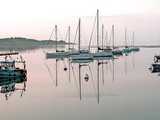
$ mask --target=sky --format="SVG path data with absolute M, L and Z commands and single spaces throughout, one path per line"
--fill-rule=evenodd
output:
M 0 0 L 0 38 L 7 36 L 21 36 L 34 38 L 39 39 L 48 39 L 51 30 L 55 24 L 62 24 L 65 22 L 67 23 L 71 17 L 80 16 L 78 17 L 85 16 L 95 16 L 96 12 L 96 8 L 100 10 L 100 15 L 105 16 L 127 15 L 136 14 L 160 14 L 160 1 L 158 0 Z

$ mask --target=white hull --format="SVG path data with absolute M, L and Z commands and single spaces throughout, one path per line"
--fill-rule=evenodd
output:
M 69 53 L 68 51 L 68 55 L 71 57 L 74 55 L 79 55 L 79 51 L 70 51 Z
M 54 53 L 46 53 L 46 57 L 47 59 L 58 58 L 63 58 L 68 56 L 70 54 L 67 52 L 56 52 Z
M 78 53 L 70 55 L 71 59 L 74 60 L 92 60 L 93 58 L 92 54 L 90 53 Z
M 93 53 L 93 56 L 96 57 L 113 57 L 113 55 L 112 51 L 101 51 L 99 52 Z

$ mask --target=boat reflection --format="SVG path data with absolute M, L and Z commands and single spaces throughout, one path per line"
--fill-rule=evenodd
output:
M 103 97 L 103 90 L 107 85 L 108 84 L 114 84 L 117 78 L 119 72 L 115 69 L 119 66 L 119 61 L 124 62 L 124 67 L 125 75 L 127 75 L 127 71 L 129 70 L 127 67 L 127 57 L 131 57 L 129 56 L 121 56 L 123 57 L 106 58 L 108 59 L 102 58 L 90 60 L 81 60 L 61 59 L 56 59 L 52 61 L 51 60 L 47 61 L 54 62 L 55 67 L 51 68 L 50 71 L 50 75 L 51 73 L 54 81 L 55 88 L 57 88 L 62 85 L 58 85 L 63 83 L 62 82 L 62 81 L 59 81 L 59 79 L 63 78 L 63 82 L 66 80 L 67 80 L 68 85 L 73 87 L 72 84 L 76 84 L 76 87 L 78 91 L 78 94 L 75 94 L 79 96 L 79 100 L 82 101 L 83 97 L 88 97 L 91 95 L 95 95 L 98 105 L 100 102 L 100 98 Z M 55 71 L 55 75 L 54 73 L 52 74 L 53 70 L 52 72 L 51 69 L 52 69 Z M 67 75 L 67 77 L 63 77 L 62 75 Z M 65 85 L 67 85 L 66 82 L 67 81 L 65 81 Z M 51 63 L 49 64 L 53 64 L 53 63 Z
M 95 61 L 87 60 L 70 61 L 68 61 L 69 66 L 68 64 L 69 69 L 69 71 L 68 68 L 64 67 L 64 69 L 66 72 L 68 69 L 69 76 L 69 81 L 71 81 L 71 71 L 73 72 L 73 76 L 74 80 L 77 80 L 78 84 L 79 94 L 79 98 L 81 102 L 83 96 L 82 91 L 82 87 L 85 81 L 86 82 L 92 82 L 93 84 L 93 88 L 95 89 L 97 100 L 98 105 L 100 101 L 100 77 L 102 80 L 103 86 L 105 81 L 105 79 L 104 75 L 105 77 L 104 65 L 109 63 L 111 61 L 107 59 L 108 60 L 102 59 L 104 60 L 93 60 Z M 59 68 L 58 65 L 58 60 L 54 61 L 56 62 L 56 87 L 58 86 L 58 71 L 57 69 Z M 100 72 L 100 68 L 101 66 L 102 70 Z M 93 70 L 92 66 L 95 66 Z M 78 71 L 77 69 L 78 66 Z M 65 61 L 64 59 L 63 61 Z M 96 68 L 98 69 L 95 69 Z M 79 79 L 76 79 L 77 78 Z
M 0 78 L 0 93 L 4 94 L 6 100 L 8 100 L 11 95 L 16 91 L 21 91 L 20 97 L 22 97 L 24 92 L 26 91 L 26 82 L 27 80 L 26 75 L 25 77 L 17 78 L 18 77 L 12 78 L 14 77 L 10 78 L 9 77 L 7 78 Z M 22 87 L 18 87 L 17 85 L 19 85 L 22 84 Z

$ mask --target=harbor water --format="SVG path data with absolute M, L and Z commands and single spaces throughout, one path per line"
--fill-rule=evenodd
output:
M 160 118 L 160 103 L 159 105 L 160 97 L 160 77 L 158 73 L 151 73 L 149 68 L 153 60 L 153 56 L 160 50 L 159 48 L 143 48 L 138 52 L 132 53 L 126 56 L 120 56 L 115 59 L 107 60 L 95 60 L 92 62 L 86 64 L 78 63 L 72 63 L 67 59 L 46 59 L 44 50 L 40 49 L 22 52 L 20 53 L 26 61 L 27 75 L 26 89 L 21 96 L 21 91 L 17 90 L 12 93 L 8 98 L 8 100 L 5 99 L 5 96 L 2 92 L 0 95 L 0 114 L 1 112 L 0 119 L 3 120 L 152 120 L 150 119 L 159 120 Z M 20 84 L 16 84 L 16 88 L 20 88 L 24 85 Z M 87 73 L 87 80 L 85 77 Z M 79 68 L 81 69 L 79 73 Z

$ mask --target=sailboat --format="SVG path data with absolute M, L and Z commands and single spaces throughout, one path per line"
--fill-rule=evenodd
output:
M 119 56 L 123 55 L 123 54 L 122 50 L 119 49 L 114 46 L 114 25 L 112 25 L 112 42 L 113 42 L 112 46 L 113 44 L 112 48 L 112 52 L 114 56 Z
M 73 52 L 69 55 L 73 63 L 74 62 L 76 61 L 79 60 L 77 61 L 82 60 L 93 60 L 93 56 L 92 55 L 89 51 L 90 50 L 81 50 L 81 20 L 79 17 L 78 30 L 78 51 L 77 52 Z
M 102 47 L 104 52 L 107 52 L 109 56 L 110 54 L 110 57 L 113 57 L 113 53 L 111 48 L 107 43 L 106 48 L 104 48 Z M 103 31 L 104 31 L 102 26 L 102 41 L 103 39 Z M 105 40 L 108 40 L 108 33 L 106 31 L 106 35 L 107 39 Z M 102 44 L 103 46 L 103 41 Z
M 99 10 L 97 10 L 97 52 L 96 52 L 93 54 L 94 58 L 105 57 L 113 57 L 113 55 L 111 51 L 107 49 L 104 49 L 103 46 L 103 41 L 102 44 L 102 48 L 100 48 L 99 43 Z M 104 25 L 102 25 L 102 42 L 103 40 L 103 35 L 104 29 Z
M 133 31 L 132 36 L 133 44 L 132 42 L 133 46 L 131 47 L 131 51 L 136 52 L 137 52 L 141 49 L 139 48 L 134 46 L 134 40 L 135 36 L 134 38 L 135 34 Z
M 130 53 L 131 51 L 131 50 L 127 45 L 127 29 L 125 27 L 125 48 L 123 49 L 123 53 L 126 54 Z
M 56 51 L 54 52 L 50 52 L 46 53 L 46 57 L 47 59 L 56 58 L 64 58 L 68 56 L 68 52 L 66 52 L 62 50 L 61 51 L 57 49 L 57 43 L 58 39 L 57 32 L 58 28 L 57 30 L 57 25 L 55 25 L 55 33 L 56 47 Z M 69 42 L 69 44 L 70 44 L 70 43 Z

